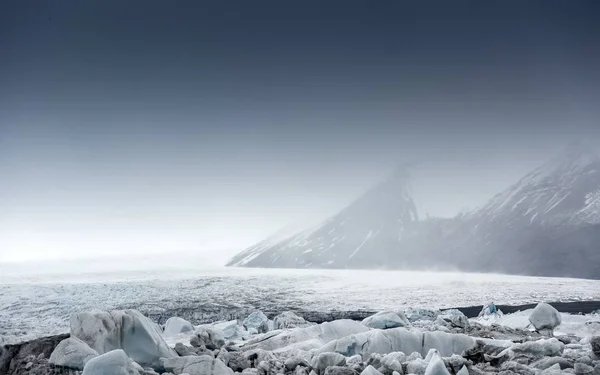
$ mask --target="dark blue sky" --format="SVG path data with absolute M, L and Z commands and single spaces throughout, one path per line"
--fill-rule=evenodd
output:
M 0 260 L 98 254 L 124 251 L 217 250 L 220 255 L 249 245 L 276 229 L 300 218 L 327 215 L 345 204 L 401 161 L 421 161 L 413 186 L 422 213 L 450 216 L 462 208 L 478 206 L 574 138 L 598 139 L 600 103 L 600 4 L 593 1 L 456 1 L 359 1 L 176 1 L 4 1 L 0 6 L 0 196 Z

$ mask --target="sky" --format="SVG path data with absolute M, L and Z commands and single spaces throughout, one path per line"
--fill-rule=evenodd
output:
M 0 5 L 0 262 L 165 253 L 185 250 L 223 260 L 290 223 L 318 221 L 342 208 L 402 162 L 417 163 L 412 185 L 421 215 L 451 217 L 462 210 L 475 208 L 540 164 L 574 138 L 600 140 L 600 23 L 600 4 L 596 1 L 380 1 L 126 1 L 8 1 Z

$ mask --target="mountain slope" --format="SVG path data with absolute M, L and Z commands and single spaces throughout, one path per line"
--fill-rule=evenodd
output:
M 315 227 L 273 244 L 269 241 L 258 244 L 232 259 L 228 265 L 237 266 L 284 267 L 369 268 L 383 266 L 394 259 L 401 251 L 404 242 L 416 235 L 417 227 L 419 221 L 416 208 L 410 192 L 408 171 L 404 167 L 400 167 L 386 180 L 368 191 L 342 211 Z
M 536 275 L 600 277 L 600 258 L 598 249 L 600 242 L 600 160 L 589 148 L 581 144 L 572 144 L 549 162 L 529 173 L 518 182 L 494 197 L 483 207 L 466 215 L 460 227 L 443 241 L 444 245 L 436 250 L 450 252 L 457 258 L 468 260 L 458 266 L 464 269 Z
M 572 144 L 549 162 L 527 174 L 519 181 L 491 199 L 481 208 L 452 219 L 432 218 L 420 222 L 409 188 L 409 177 L 405 168 L 400 168 L 387 180 L 376 186 L 339 213 L 318 226 L 282 240 L 264 242 L 253 247 L 232 260 L 228 265 L 258 267 L 284 267 L 436 269 L 551 276 L 600 278 L 600 158 L 582 144 Z

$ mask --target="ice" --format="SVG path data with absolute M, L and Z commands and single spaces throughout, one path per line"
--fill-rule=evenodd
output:
M 178 374 L 187 373 L 191 375 L 193 374 L 230 375 L 234 374 L 233 370 L 228 367 L 221 361 L 206 355 L 200 356 L 191 356 L 172 358 L 167 358 L 161 359 L 162 364 L 166 370 Z
M 366 318 L 361 322 L 368 327 L 378 329 L 385 329 L 390 328 L 403 327 L 409 325 L 408 321 L 403 315 L 402 317 L 398 314 L 394 312 L 388 311 L 383 311 Z
M 336 352 L 346 356 L 361 355 L 364 359 L 374 353 L 385 354 L 396 352 L 410 353 L 418 352 L 425 356 L 432 349 L 438 350 L 442 355 L 447 356 L 454 354 L 459 354 L 468 349 L 474 347 L 476 343 L 474 339 L 468 336 L 459 334 L 453 334 L 442 332 L 423 332 L 416 330 L 410 331 L 404 328 L 395 328 L 386 330 L 373 330 L 344 337 L 329 343 L 320 348 L 318 352 Z
M 71 320 L 71 336 L 80 339 L 97 352 L 103 354 L 115 349 L 123 349 L 128 356 L 138 363 L 144 366 L 158 367 L 160 357 L 173 357 L 177 355 L 165 342 L 159 327 L 149 319 L 136 310 L 125 310 L 123 311 L 114 311 L 110 313 L 100 312 L 75 314 Z
M 266 339 L 261 337 L 256 342 L 250 341 L 241 349 L 246 350 L 256 349 L 271 350 L 277 350 L 282 351 L 289 350 L 289 345 L 293 345 L 297 348 L 303 343 L 308 344 L 310 349 L 315 348 L 315 342 L 319 347 L 334 340 L 351 335 L 367 331 L 367 327 L 358 322 L 350 320 L 336 320 L 305 328 L 297 328 L 292 330 L 284 331 Z
M 592 314 L 584 315 L 577 315 L 561 313 L 561 323 L 554 331 L 554 336 L 572 335 L 580 337 L 590 337 L 600 334 L 600 316 L 596 316 Z M 526 310 L 517 312 L 512 314 L 508 314 L 493 320 L 484 319 L 480 318 L 471 320 L 481 324 L 486 325 L 497 324 L 511 328 L 526 329 L 530 326 L 529 317 L 533 309 Z
M 52 353 L 49 359 L 49 363 L 60 366 L 83 370 L 85 364 L 91 359 L 98 356 L 98 352 L 91 348 L 84 342 L 74 337 L 70 337 L 60 342 Z
M 195 324 L 199 324 L 243 318 L 256 309 L 278 312 L 291 310 L 306 318 L 308 314 L 353 311 L 398 311 L 409 307 L 434 308 L 479 305 L 484 301 L 494 300 L 498 304 L 525 304 L 533 300 L 560 301 L 600 300 L 600 281 L 578 279 L 529 277 L 483 274 L 393 271 L 322 270 L 311 269 L 293 270 L 233 268 L 220 267 L 191 269 L 182 266 L 178 269 L 159 269 L 145 268 L 138 271 L 77 273 L 76 267 L 70 272 L 33 275 L 33 272 L 15 272 L 2 269 L 0 273 L 0 334 L 6 343 L 16 342 L 41 336 L 68 332 L 70 314 L 97 309 L 106 310 L 134 308 L 162 324 L 171 316 L 179 316 Z M 564 322 L 556 330 L 563 331 Z
M 425 372 L 425 375 L 450 375 L 450 374 L 446 368 L 444 363 L 442 359 L 439 354 L 435 354 L 430 360 Z
M 139 375 L 141 369 L 139 365 L 134 362 L 127 356 L 123 350 L 117 349 L 94 358 L 88 361 L 85 367 L 82 375 Z
M 562 323 L 562 319 L 560 313 L 556 309 L 550 305 L 546 303 L 539 303 L 533 310 L 529 316 L 529 320 L 531 323 L 538 331 L 543 329 L 552 330 Z
M 238 333 L 238 330 L 242 327 L 239 327 L 237 320 L 234 320 L 230 321 L 219 323 L 214 324 L 214 327 L 222 331 L 225 339 L 231 339 L 235 337 Z
M 261 311 L 254 311 L 243 321 L 243 325 L 247 330 L 254 329 L 259 333 L 263 333 L 268 331 L 269 329 L 268 323 L 269 321 L 268 317 Z
M 516 344 L 509 348 L 514 352 L 528 353 L 537 356 L 554 356 L 558 355 L 563 352 L 565 345 L 556 338 L 551 338 L 549 339 L 543 339 L 536 341 L 529 341 L 524 343 Z
M 324 371 L 327 367 L 334 366 L 344 366 L 346 363 L 346 357 L 337 353 L 327 352 L 329 353 L 322 353 L 318 355 L 313 359 L 312 366 L 315 369 L 319 372 Z
M 164 336 L 168 337 L 176 335 L 187 332 L 193 331 L 194 329 L 193 325 L 189 322 L 184 319 L 177 317 L 171 317 L 166 321 L 164 331 Z
M 302 327 L 310 326 L 312 324 L 308 322 L 303 318 L 290 311 L 281 313 L 274 318 L 273 323 L 274 329 L 282 329 Z

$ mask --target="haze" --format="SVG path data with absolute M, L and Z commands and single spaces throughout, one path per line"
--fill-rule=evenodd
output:
M 91 257 L 188 251 L 223 260 L 290 223 L 318 221 L 344 206 L 402 162 L 415 162 L 413 189 L 420 213 L 448 217 L 481 204 L 551 156 L 573 138 L 599 139 L 600 65 L 600 5 L 593 1 L 425 2 L 279 2 L 256 1 L 212 2 L 117 1 L 85 2 L 6 1 L 0 5 L 0 248 L 0 262 Z

